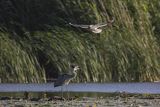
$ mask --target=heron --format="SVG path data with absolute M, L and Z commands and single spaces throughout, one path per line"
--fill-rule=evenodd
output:
M 93 32 L 94 33 L 101 33 L 102 31 L 101 27 L 108 26 L 109 26 L 114 22 L 114 18 L 112 18 L 112 20 L 107 21 L 109 22 L 98 24 L 85 25 L 81 25 L 69 23 L 69 25 L 74 26 L 72 27 L 77 27 L 81 28 L 86 29 L 89 31 Z
M 61 88 L 62 94 L 62 98 L 63 96 L 63 89 L 62 91 L 63 85 L 68 85 L 72 79 L 74 79 L 77 75 L 77 71 L 81 68 L 77 65 L 72 64 L 71 66 L 70 64 L 70 68 L 68 73 L 63 74 L 59 75 L 57 79 L 54 83 L 54 87 L 62 86 Z

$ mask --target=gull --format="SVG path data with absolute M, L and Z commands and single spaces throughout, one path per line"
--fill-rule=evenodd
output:
M 114 21 L 114 17 L 113 19 L 105 23 L 99 24 L 83 25 L 75 24 L 69 23 L 70 26 L 71 24 L 71 26 L 80 28 L 87 29 L 87 30 L 92 32 L 95 33 L 101 33 L 102 31 L 101 27 L 108 26 L 110 26 Z

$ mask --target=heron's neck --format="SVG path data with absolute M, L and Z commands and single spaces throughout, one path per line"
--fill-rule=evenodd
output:
M 68 73 L 72 75 L 72 74 L 76 74 L 76 71 L 74 69 L 70 69 Z
M 67 73 L 70 75 L 74 78 L 78 75 L 77 74 L 75 70 L 71 70 Z

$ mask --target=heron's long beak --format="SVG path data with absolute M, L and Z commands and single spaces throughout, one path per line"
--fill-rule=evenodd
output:
M 77 70 L 81 70 L 79 66 L 78 65 Z

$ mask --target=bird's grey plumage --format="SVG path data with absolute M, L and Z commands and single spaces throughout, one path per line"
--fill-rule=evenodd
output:
M 54 84 L 54 87 L 61 86 L 65 84 L 68 84 L 70 82 L 71 78 L 74 78 L 74 75 L 64 74 L 63 74 L 59 76 L 57 80 Z
M 78 27 L 82 28 L 87 29 L 92 32 L 95 33 L 101 33 L 102 31 L 102 29 L 100 29 L 101 27 L 108 26 L 108 25 L 113 23 L 114 21 L 114 17 L 113 19 L 106 23 L 98 24 L 85 25 L 81 25 L 69 23 L 71 26 Z
M 76 77 L 77 73 L 76 72 L 79 68 L 79 66 L 71 66 L 70 71 L 69 72 L 65 74 L 59 75 L 57 80 L 55 81 L 54 86 L 55 87 L 61 86 L 67 84 L 73 79 Z

